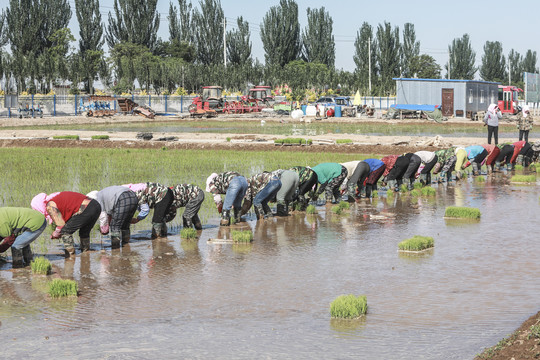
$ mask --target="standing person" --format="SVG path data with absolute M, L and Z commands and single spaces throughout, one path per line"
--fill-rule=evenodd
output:
M 321 163 L 314 167 L 313 170 L 317 175 L 317 180 L 320 185 L 318 190 L 314 194 L 312 199 L 316 201 L 320 194 L 324 191 L 327 205 L 332 202 L 338 203 L 341 201 L 340 186 L 346 177 L 347 175 L 347 169 L 342 165 L 338 163 Z
M 530 115 L 530 110 L 528 105 L 524 105 L 518 119 L 517 127 L 519 131 L 519 141 L 523 141 L 528 142 L 529 131 L 532 130 L 534 120 L 531 114 Z
M 32 209 L 17 207 L 0 207 L 0 253 L 4 252 L 11 246 L 12 260 L 12 268 L 28 266 L 34 258 L 30 247 L 31 243 L 37 239 L 46 227 L 47 223 L 44 214 Z
M 99 218 L 100 226 L 100 231 L 103 235 L 110 233 L 111 247 L 115 249 L 130 242 L 130 224 L 138 206 L 138 198 L 135 192 L 124 186 L 110 186 L 98 191 L 94 191 L 86 195 L 90 198 L 97 200 L 101 207 L 101 213 Z
M 488 174 L 491 174 L 493 171 L 493 167 L 497 158 L 500 152 L 500 150 L 498 146 L 490 144 L 485 144 L 481 146 L 488 152 L 485 163 L 486 165 Z
M 377 190 L 377 183 L 379 179 L 382 175 L 385 170 L 385 164 L 382 160 L 372 158 L 368 158 L 363 161 L 368 164 L 370 168 L 370 171 L 366 180 L 365 181 L 365 194 L 366 198 L 372 198 L 372 190 Z
M 85 195 L 80 193 L 67 191 L 50 194 L 40 193 L 33 198 L 31 202 L 32 208 L 44 214 L 49 223 L 55 223 L 56 228 L 50 237 L 54 239 L 62 238 L 66 258 L 75 255 L 75 248 L 73 235 L 78 229 L 80 240 L 80 248 L 82 252 L 90 250 L 90 233 L 101 212 L 101 206 L 97 201 L 89 198 Z
M 419 151 L 414 153 L 420 157 L 421 161 L 424 166 L 420 172 L 420 178 L 419 180 L 422 185 L 427 185 L 431 184 L 431 172 L 435 165 L 438 161 L 438 158 L 435 152 L 425 151 Z
M 299 178 L 299 182 L 297 190 L 294 196 L 293 201 L 297 201 L 300 205 L 300 211 L 304 211 L 307 207 L 309 202 L 309 198 L 304 197 L 310 190 L 317 191 L 318 180 L 317 179 L 317 175 L 310 167 L 296 166 L 290 169 L 298 174 Z
M 279 216 L 288 216 L 289 208 L 290 203 L 291 203 L 298 188 L 299 182 L 299 177 L 298 173 L 292 170 L 287 170 L 280 169 L 272 172 L 272 174 L 278 178 L 281 182 L 281 187 L 276 195 L 276 210 L 277 208 L 276 215 Z
M 165 237 L 167 236 L 167 228 L 165 220 L 165 216 L 169 211 L 173 201 L 173 195 L 172 190 L 162 184 L 150 182 L 144 183 L 122 185 L 129 188 L 136 193 L 138 199 L 138 203 L 141 208 L 145 208 L 154 209 L 152 221 L 152 238 Z M 149 214 L 146 212 L 143 218 L 140 212 L 137 218 L 132 220 L 132 223 L 136 223 L 144 218 Z
M 206 191 L 214 195 L 214 201 L 221 216 L 220 226 L 230 226 L 230 212 L 233 207 L 235 220 L 240 222 L 240 216 L 242 208 L 242 200 L 244 197 L 248 187 L 247 179 L 243 176 L 236 172 L 229 171 L 230 172 L 219 173 L 221 174 L 213 173 L 206 179 Z M 225 200 L 223 203 L 220 194 L 225 194 Z
M 254 210 L 257 220 L 264 218 L 265 219 L 273 216 L 272 212 L 268 204 L 269 201 L 274 198 L 281 187 L 281 182 L 278 177 L 269 172 L 265 172 L 256 174 L 247 179 L 249 185 L 244 197 L 244 203 L 242 207 L 242 214 L 246 214 L 253 203 Z
M 205 197 L 202 189 L 196 185 L 188 184 L 178 184 L 171 188 L 173 195 L 173 201 L 168 213 L 165 215 L 165 222 L 170 222 L 176 217 L 177 211 L 180 207 L 186 207 L 182 216 L 183 228 L 189 228 L 193 226 L 196 230 L 202 230 L 202 225 L 198 213 Z
M 484 117 L 484 126 L 488 126 L 488 144 L 491 144 L 491 139 L 493 135 L 494 141 L 496 146 L 498 143 L 498 131 L 499 119 L 503 118 L 501 112 L 496 104 L 491 104 L 488 109 Z
M 472 164 L 473 172 L 473 176 L 479 175 L 479 171 L 482 163 L 488 155 L 488 151 L 482 146 L 478 145 L 472 145 L 474 146 L 469 146 L 464 149 L 467 153 L 467 157 L 468 161 L 463 165 L 463 169 L 467 168 L 468 166 Z

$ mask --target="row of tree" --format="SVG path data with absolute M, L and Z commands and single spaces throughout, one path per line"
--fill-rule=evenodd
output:
M 298 18 L 298 5 L 295 0 L 282 0 L 267 11 L 260 26 L 260 36 L 265 53 L 265 64 L 253 59 L 250 26 L 240 15 L 232 30 L 226 31 L 226 18 L 219 0 L 199 0 L 199 7 L 195 7 L 187 0 L 177 0 L 177 4 L 169 3 L 169 39 L 165 41 L 156 36 L 161 22 L 156 0 L 114 0 L 114 7 L 106 23 L 102 20 L 99 0 L 75 0 L 75 12 L 79 26 L 78 49 L 72 46 L 75 39 L 68 26 L 73 13 L 68 0 L 11 0 L 0 16 L 0 73 L 7 81 L 9 91 L 48 92 L 58 82 L 71 82 L 75 93 L 83 83 L 86 92 L 93 93 L 95 81 L 99 80 L 116 93 L 132 92 L 136 83 L 149 92 L 170 93 L 181 87 L 194 92 L 204 85 L 220 85 L 232 90 L 244 91 L 249 84 L 265 84 L 274 86 L 286 83 L 293 88 L 340 88 L 350 93 L 358 89 L 365 95 L 389 95 L 394 93 L 396 77 L 441 78 L 442 67 L 429 54 L 421 54 L 413 23 L 404 24 L 403 31 L 387 22 L 374 27 L 364 21 L 356 35 L 354 60 L 356 67 L 354 72 L 335 69 L 335 42 L 333 32 L 333 19 L 325 8 L 315 9 L 307 8 L 307 26 L 301 30 Z M 445 64 L 446 76 L 455 79 L 474 79 L 477 72 L 484 81 L 506 82 L 509 78 L 513 84 L 521 86 L 523 72 L 538 72 L 536 52 L 528 50 L 524 56 L 512 49 L 506 58 L 500 42 L 485 42 L 480 68 L 475 67 L 476 56 L 468 34 L 453 40 L 448 47 L 449 61 Z M 10 45 L 10 51 L 3 50 L 6 45 Z M 106 41 L 109 51 L 103 50 Z

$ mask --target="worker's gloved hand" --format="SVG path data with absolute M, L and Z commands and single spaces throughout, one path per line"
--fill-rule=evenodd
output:
M 221 214 L 222 213 L 223 203 L 224 202 L 220 202 L 216 204 L 218 212 L 219 213 Z
M 9 249 L 14 242 L 16 238 L 16 236 L 12 234 L 13 235 L 11 235 L 0 240 L 0 253 L 2 253 Z
M 109 233 L 109 224 L 107 224 L 103 226 L 100 226 L 100 231 L 102 235 L 105 235 Z
M 61 236 L 61 231 L 63 227 L 64 226 L 57 226 L 53 233 L 52 232 L 51 239 L 59 239 Z

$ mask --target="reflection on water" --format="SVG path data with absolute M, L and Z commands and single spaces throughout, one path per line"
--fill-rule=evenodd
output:
M 182 240 L 175 234 L 166 239 L 149 240 L 147 234 L 134 234 L 134 241 L 121 249 L 96 250 L 68 260 L 52 255 L 55 275 L 78 280 L 81 294 L 77 299 L 49 300 L 45 294 L 46 280 L 31 275 L 28 269 L 0 271 L 0 324 L 11 340 L 3 344 L 3 355 L 8 358 L 25 355 L 65 358 L 96 358 L 96 347 L 102 357 L 153 358 L 158 351 L 162 358 L 311 358 L 315 357 L 340 358 L 460 359 L 473 357 L 483 349 L 496 343 L 538 310 L 540 291 L 538 256 L 540 245 L 534 230 L 538 225 L 539 192 L 537 186 L 512 186 L 499 174 L 497 179 L 479 183 L 469 180 L 457 186 L 440 185 L 435 199 L 414 199 L 402 194 L 389 199 L 363 200 L 339 217 L 321 206 L 317 215 L 295 214 L 289 217 L 235 226 L 252 228 L 254 242 L 246 245 L 212 244 L 207 239 L 227 237 L 228 228 L 206 226 L 197 242 Z M 368 315 L 354 322 L 329 319 L 329 303 L 341 294 L 366 294 L 368 301 Z M 398 254 L 397 243 L 416 234 L 435 237 L 435 250 L 421 255 Z M 482 210 L 480 222 L 448 223 L 443 219 L 444 209 L 449 205 L 472 206 Z

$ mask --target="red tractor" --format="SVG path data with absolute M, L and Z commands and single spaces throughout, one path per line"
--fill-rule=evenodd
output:
M 273 106 L 275 99 L 271 92 L 271 87 L 269 86 L 258 85 L 253 88 L 249 90 L 248 97 L 248 101 L 256 102 L 260 105 L 265 107 L 269 107 Z
M 205 86 L 203 88 L 202 95 L 194 98 L 192 104 L 189 105 L 188 110 L 192 116 L 203 117 L 201 116 L 212 117 L 217 116 L 217 112 L 222 112 L 225 105 L 225 102 L 222 96 L 222 87 L 218 86 Z

